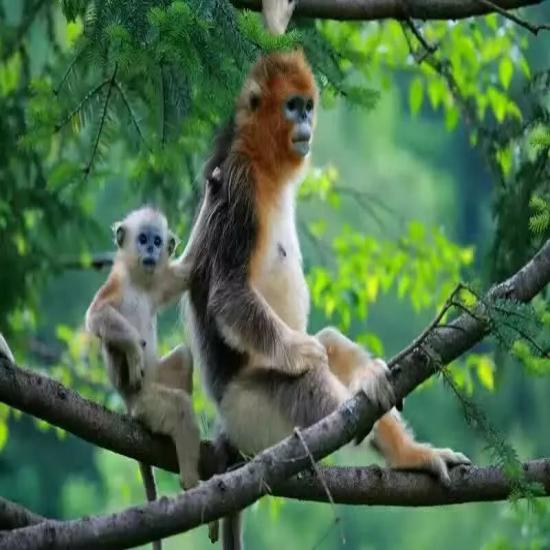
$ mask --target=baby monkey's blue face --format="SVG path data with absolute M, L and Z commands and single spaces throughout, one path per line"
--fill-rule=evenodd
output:
M 159 228 L 153 225 L 142 225 L 136 237 L 136 249 L 142 265 L 148 269 L 154 269 L 161 257 L 164 244 L 163 235 Z

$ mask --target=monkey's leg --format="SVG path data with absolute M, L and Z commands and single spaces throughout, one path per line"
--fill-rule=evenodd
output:
M 193 359 L 189 348 L 182 344 L 176 347 L 160 359 L 154 370 L 154 382 L 170 388 L 176 388 L 184 391 L 190 396 L 192 392 Z M 210 541 L 214 543 L 219 539 L 219 521 L 213 521 L 208 524 Z
M 154 368 L 153 381 L 170 388 L 176 388 L 184 391 L 191 396 L 192 392 L 193 359 L 190 351 L 187 346 L 181 344 L 162 357 Z
M 448 449 L 439 449 L 415 441 L 412 435 L 406 428 L 397 410 L 393 409 L 375 424 L 374 431 L 374 444 L 380 451 L 389 465 L 394 468 L 409 469 L 421 469 L 433 472 L 445 483 L 449 483 L 448 465 L 469 464 L 469 460 L 464 454 Z M 387 373 L 388 369 L 385 363 L 379 359 L 374 359 L 362 348 L 333 328 L 325 328 L 315 336 L 326 346 L 331 371 L 354 393 L 360 389 L 367 389 L 374 384 L 378 373 Z
M 447 467 L 463 464 L 470 464 L 471 462 L 464 454 L 448 448 L 434 448 L 427 444 L 415 441 L 412 434 L 408 431 L 397 410 L 393 409 L 379 420 L 374 426 L 374 441 L 376 448 L 380 450 L 388 464 L 393 468 L 400 469 L 417 469 L 431 471 L 445 484 L 449 484 L 450 480 Z
M 138 462 L 142 479 L 144 485 L 146 496 L 148 502 L 154 502 L 157 498 L 157 492 L 155 479 L 152 466 L 148 464 L 142 462 Z M 160 540 L 152 541 L 152 550 L 162 550 L 162 544 Z
M 152 431 L 170 436 L 174 442 L 176 449 L 180 474 L 180 481 L 183 488 L 188 489 L 195 486 L 199 483 L 199 476 L 198 472 L 200 445 L 200 433 L 195 417 L 190 397 L 182 390 L 168 388 L 154 382 L 146 385 L 132 406 L 132 414 L 146 424 Z
M 224 423 L 224 429 L 233 445 L 246 454 L 254 454 L 276 443 L 293 432 L 294 427 L 307 427 L 325 417 L 353 395 L 350 391 L 325 365 L 318 368 L 312 368 L 299 377 L 287 375 L 279 371 L 252 367 L 229 384 L 220 405 L 220 410 Z M 385 404 L 391 397 L 391 386 L 385 373 L 380 373 L 369 380 L 369 387 L 365 387 L 370 399 Z

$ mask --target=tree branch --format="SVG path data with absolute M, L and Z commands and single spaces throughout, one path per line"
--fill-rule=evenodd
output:
M 499 10 L 510 10 L 541 3 L 541 0 L 495 0 L 492 7 L 478 0 L 301 0 L 296 4 L 295 15 L 325 19 L 344 20 L 371 20 L 390 19 L 406 20 L 410 17 L 415 19 L 428 20 L 437 20 L 458 19 L 490 13 Z M 261 0 L 231 0 L 235 7 L 261 11 Z
M 304 473 L 275 487 L 273 491 L 273 495 L 302 500 L 327 502 L 327 489 L 335 503 L 357 505 L 385 505 L 411 507 L 445 505 L 472 502 L 497 501 L 507 499 L 512 491 L 512 487 L 505 473 L 498 467 L 456 467 L 450 471 L 451 484 L 446 488 L 428 474 L 417 472 L 405 472 L 372 466 L 370 467 L 326 467 L 321 469 L 323 479 L 312 473 Z M 525 481 L 540 484 L 546 495 L 550 495 L 550 458 L 527 461 L 523 465 Z
M 0 531 L 22 527 L 39 523 L 47 519 L 34 513 L 20 505 L 0 497 Z
M 463 503 L 499 501 L 509 498 L 512 488 L 506 476 L 500 468 L 494 466 L 484 467 L 458 467 L 450 471 L 451 482 L 448 487 L 444 487 L 427 474 L 418 472 L 405 472 L 372 466 L 368 467 L 318 467 L 316 472 L 303 473 L 274 487 L 272 495 L 304 501 L 329 502 L 331 498 L 336 504 L 357 505 L 380 505 L 410 507 L 453 505 Z M 46 519 L 17 504 L 0 498 L 0 531 L 37 524 Z M 527 461 L 523 465 L 525 481 L 539 484 L 545 495 L 550 495 L 550 458 Z
M 280 443 L 264 451 L 239 469 L 213 478 L 197 488 L 174 498 L 164 498 L 149 504 L 133 507 L 119 513 L 65 522 L 46 521 L 34 526 L 14 530 L 0 536 L 0 548 L 34 549 L 49 548 L 125 547 L 141 544 L 188 530 L 246 507 L 293 475 L 307 468 L 311 457 L 303 449 L 304 442 L 317 461 L 350 441 L 360 431 L 367 432 L 385 411 L 378 408 L 361 392 L 318 423 L 301 431 L 302 437 L 290 436 Z M 152 436 L 130 419 L 124 418 L 115 425 L 117 415 L 86 401 L 86 406 L 93 415 L 87 419 L 79 415 L 80 397 L 52 381 L 47 381 L 63 393 L 50 395 L 42 380 L 40 388 L 32 388 L 32 373 L 22 371 L 29 384 L 32 395 L 27 397 L 16 376 L 17 370 L 6 359 L 0 358 L 0 400 L 36 415 L 92 441 L 102 439 L 110 449 L 124 448 L 124 454 L 156 464 L 157 460 L 148 460 L 151 456 L 174 468 L 174 451 L 165 439 Z M 426 341 L 426 347 L 444 364 L 455 359 L 482 339 L 488 333 L 488 324 L 478 318 L 463 314 L 450 324 L 460 330 L 449 330 L 436 327 Z M 500 298 L 528 302 L 550 282 L 550 239 L 536 256 L 511 278 L 491 290 L 486 297 L 487 302 Z M 393 370 L 393 386 L 397 400 L 403 398 L 437 370 L 424 349 L 418 349 L 405 356 Z M 150 442 L 146 447 L 133 447 L 131 443 L 138 440 Z M 152 448 L 162 440 L 166 454 Z M 72 417 L 63 417 L 68 409 Z M 114 423 L 105 425 L 107 417 Z
M 536 36 L 540 30 L 550 30 L 550 25 L 546 24 L 537 25 L 523 19 L 514 14 L 507 11 L 500 6 L 489 0 L 478 0 L 492 10 L 498 13 L 504 17 L 512 21 L 518 25 L 526 29 Z

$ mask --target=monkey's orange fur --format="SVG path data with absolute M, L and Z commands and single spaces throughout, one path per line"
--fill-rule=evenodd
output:
M 292 123 L 282 117 L 282 107 L 286 99 L 293 94 L 299 94 L 317 101 L 318 93 L 313 74 L 302 52 L 298 50 L 290 53 L 277 53 L 266 56 L 259 61 L 254 68 L 249 79 L 250 85 L 244 89 L 240 99 L 241 106 L 240 113 L 244 111 L 248 114 L 237 119 L 239 138 L 234 148 L 251 159 L 255 196 L 259 225 L 258 239 L 255 253 L 251 261 L 250 271 L 251 279 L 255 279 L 258 261 L 265 253 L 269 240 L 268 236 L 272 217 L 277 208 L 281 193 L 281 188 L 297 178 L 306 161 L 292 150 L 291 143 Z M 247 109 L 255 96 L 261 98 L 256 109 Z

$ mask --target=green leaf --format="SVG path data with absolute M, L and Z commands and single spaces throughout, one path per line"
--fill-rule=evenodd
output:
M 0 425 L 0 451 L 3 449 L 8 439 L 8 435 L 9 431 L 8 430 L 8 426 L 6 422 L 1 422 Z
M 513 69 L 514 71 L 513 65 L 511 61 L 507 56 L 501 59 L 499 66 L 499 77 L 503 87 L 507 90 L 509 86 L 513 75 Z
M 494 391 L 494 371 L 495 367 L 493 362 L 489 356 L 482 355 L 478 357 L 477 365 L 476 370 L 477 375 L 480 382 L 484 387 L 490 391 Z
M 414 116 L 418 113 L 421 107 L 423 102 L 424 90 L 424 85 L 423 80 L 419 77 L 415 77 L 411 83 L 409 89 L 409 104 L 411 112 Z

